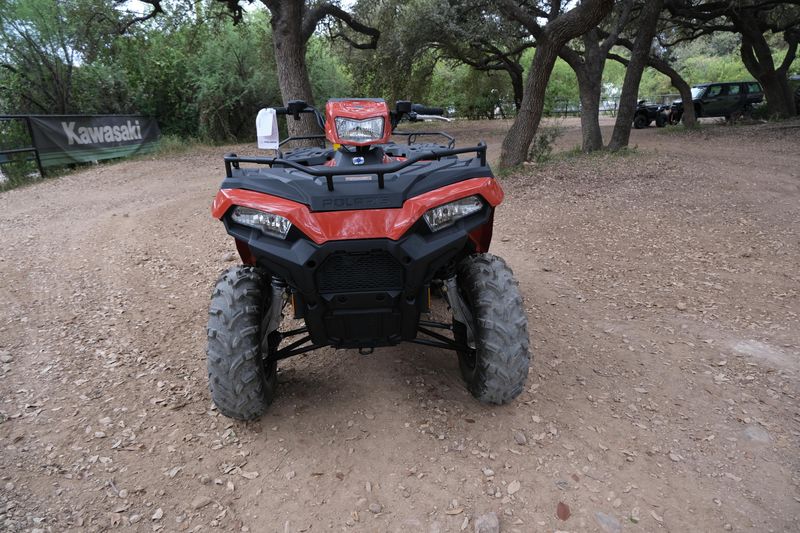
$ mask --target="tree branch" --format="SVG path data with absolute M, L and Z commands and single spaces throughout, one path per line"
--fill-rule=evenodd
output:
M 117 33 L 121 35 L 126 33 L 133 26 L 139 23 L 144 22 L 153 18 L 160 14 L 164 13 L 161 3 L 162 0 L 139 0 L 143 3 L 151 6 L 151 12 L 131 18 L 119 24 L 117 28 Z M 115 0 L 115 4 L 120 5 L 125 4 L 128 0 Z M 235 2 L 238 6 L 238 2 Z
M 304 42 L 307 42 L 313 34 L 317 26 L 324 18 L 329 16 L 342 22 L 355 31 L 370 38 L 369 43 L 357 43 L 340 33 L 339 35 L 343 37 L 347 42 L 356 48 L 363 49 L 375 49 L 381 32 L 377 29 L 369 26 L 358 21 L 349 13 L 338 6 L 327 1 L 316 6 L 306 14 L 302 23 L 301 35 Z

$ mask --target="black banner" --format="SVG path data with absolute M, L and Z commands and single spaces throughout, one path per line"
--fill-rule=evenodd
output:
M 145 153 L 154 149 L 160 136 L 158 125 L 154 119 L 136 115 L 39 115 L 30 117 L 34 142 L 44 167 L 95 161 L 127 156 L 138 153 Z

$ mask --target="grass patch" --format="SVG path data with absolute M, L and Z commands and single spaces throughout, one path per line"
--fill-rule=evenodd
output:
M 673 136 L 688 135 L 707 128 L 711 125 L 707 123 L 702 123 L 698 121 L 695 126 L 691 128 L 687 128 L 682 122 L 676 125 L 671 125 L 661 128 L 657 128 L 657 134 L 662 135 Z
M 194 137 L 183 137 L 171 134 L 162 135 L 154 151 L 146 155 L 165 156 L 181 154 L 193 149 L 205 143 Z
M 584 152 L 579 145 L 574 148 L 554 154 L 551 162 L 563 162 L 593 160 L 612 160 L 638 157 L 642 155 L 637 146 L 631 147 L 625 147 L 615 151 L 611 151 L 607 149 L 596 150 L 591 152 Z

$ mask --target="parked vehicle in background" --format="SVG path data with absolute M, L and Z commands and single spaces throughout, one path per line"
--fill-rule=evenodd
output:
M 800 114 L 800 74 L 796 74 L 789 77 L 789 83 L 790 87 L 793 91 L 794 95 L 795 106 L 797 110 L 798 114 Z
M 633 126 L 637 129 L 641 129 L 649 127 L 654 121 L 657 127 L 664 127 L 668 122 L 668 116 L 667 114 L 668 106 L 664 105 L 647 104 L 645 100 L 640 100 L 637 105 L 634 117 Z
M 728 120 L 735 120 L 744 116 L 749 116 L 752 112 L 753 106 L 763 101 L 763 90 L 760 84 L 754 81 L 707 83 L 696 85 L 692 88 L 693 104 L 697 118 L 706 117 L 724 117 Z M 672 103 L 671 120 L 674 124 L 681 120 L 684 108 L 682 100 L 677 100 Z

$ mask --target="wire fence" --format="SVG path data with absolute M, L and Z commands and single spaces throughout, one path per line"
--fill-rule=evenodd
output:
M 546 115 L 552 117 L 561 117 L 580 116 L 582 112 L 582 107 L 580 101 L 564 99 L 557 99 L 551 107 L 547 110 Z M 644 100 L 646 104 L 665 105 L 670 105 L 675 100 L 680 98 L 679 94 L 668 93 L 670 94 L 663 94 L 644 96 L 640 96 L 638 101 Z M 599 114 L 602 116 L 608 116 L 615 117 L 619 108 L 619 97 L 612 97 L 601 100 L 599 107 Z

